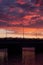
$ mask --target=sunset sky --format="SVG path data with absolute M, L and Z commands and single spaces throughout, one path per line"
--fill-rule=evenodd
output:
M 6 37 L 10 38 L 8 37 L 17 38 L 15 37 L 19 38 L 23 38 L 24 35 L 24 38 L 43 38 L 43 0 L 0 0 L 0 38 L 4 38 Z M 6 33 L 7 33 L 7 34 L 6 35 Z

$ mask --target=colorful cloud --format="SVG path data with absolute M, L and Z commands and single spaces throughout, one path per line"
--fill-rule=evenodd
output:
M 4 30 L 6 26 L 6 28 L 10 27 L 23 27 L 23 25 L 26 29 L 26 27 L 29 28 L 43 28 L 43 0 L 0 0 L 0 29 L 2 27 Z M 17 29 L 18 28 L 16 28 L 16 29 Z

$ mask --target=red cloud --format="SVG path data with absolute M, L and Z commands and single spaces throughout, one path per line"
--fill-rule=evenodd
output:
M 0 0 L 0 3 L 2 3 L 2 0 Z
M 18 11 L 19 13 L 23 13 L 24 12 L 23 9 L 20 8 Z
M 33 17 L 31 15 L 27 15 L 22 18 L 28 19 L 31 19 Z
M 43 16 L 42 17 L 41 15 L 40 20 L 43 20 Z
M 43 1 L 42 0 L 38 0 L 38 3 L 35 4 L 35 6 L 40 7 L 38 6 L 43 5 Z
M 19 21 L 20 22 L 16 21 L 13 21 L 9 22 L 9 24 L 18 25 L 19 24 L 20 26 L 21 22 Z
M 4 20 L 0 20 L 2 22 L 7 22 Z
M 9 12 L 11 12 L 15 11 L 15 8 L 11 7 L 9 8 Z
M 35 4 L 35 6 L 39 7 L 41 5 L 39 4 Z
M 24 11 L 22 8 L 18 7 L 16 7 L 16 11 L 19 13 L 23 13 Z
M 15 16 L 8 15 L 8 18 L 12 19 L 17 17 Z
M 26 2 L 22 0 L 17 0 L 16 2 L 20 4 L 25 4 Z

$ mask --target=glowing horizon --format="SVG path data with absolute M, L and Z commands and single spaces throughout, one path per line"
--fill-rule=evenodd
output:
M 40 29 L 39 27 L 39 29 L 35 28 L 24 28 L 24 29 L 21 27 L 15 27 L 18 29 L 16 30 L 17 29 L 13 30 L 14 26 L 13 28 L 9 27 L 11 28 L 4 29 L 0 29 L 0 38 L 11 38 L 9 37 L 14 38 L 36 38 L 43 39 L 43 28 Z M 20 31 L 19 32 L 19 30 L 20 30 Z

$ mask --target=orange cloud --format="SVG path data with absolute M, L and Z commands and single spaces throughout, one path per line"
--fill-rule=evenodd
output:
M 22 23 L 19 21 L 20 22 L 16 21 L 10 21 L 9 24 L 13 25 L 11 24 L 16 25 L 20 24 L 19 25 Z
M 26 19 L 31 19 L 33 17 L 31 15 L 27 15 L 23 17 Z
M 36 23 L 37 22 L 35 21 L 40 19 L 40 15 L 35 13 L 34 15 L 32 12 L 32 15 L 26 15 L 23 17 L 23 21 L 24 25 L 28 25 Z M 36 19 L 31 19 L 34 18 Z M 38 18 L 35 18 L 36 17 Z
M 43 20 L 43 16 L 40 16 L 40 19 Z
M 26 15 L 22 18 L 27 19 L 31 19 L 33 17 L 40 17 L 40 14 L 38 14 L 34 12 L 30 12 L 30 15 Z
M 40 29 L 39 28 L 26 28 L 26 27 L 24 27 L 24 38 L 43 38 L 43 35 L 42 35 L 43 33 L 42 33 L 43 32 L 43 28 L 40 28 Z M 7 37 L 12 37 L 12 38 L 15 38 L 16 37 L 18 38 L 20 37 L 20 38 L 23 38 L 23 27 L 7 27 L 7 29 L 4 30 L 8 30 L 11 31 L 11 32 L 14 31 L 14 33 L 11 34 L 11 33 L 9 34 L 7 33 L 7 35 L 6 34 L 0 34 L 0 38 L 6 37 L 7 36 Z M 1 28 L 1 29 L 4 29 L 4 28 Z M 36 36 L 36 33 L 37 33 L 37 36 Z M 39 32 L 41 32 L 39 33 Z M 16 32 L 16 33 L 15 32 Z
M 18 11 L 19 13 L 23 13 L 24 12 L 23 9 L 19 8 Z
M 23 24 L 26 25 L 30 25 L 31 20 L 32 16 L 33 15 L 27 15 L 23 17 Z
M 29 20 L 27 19 L 23 19 L 22 24 L 25 26 L 31 25 L 29 23 Z

